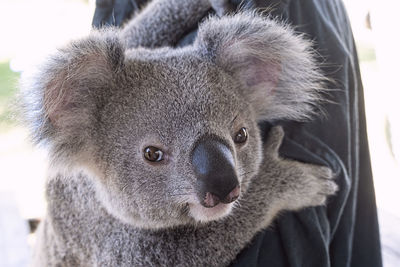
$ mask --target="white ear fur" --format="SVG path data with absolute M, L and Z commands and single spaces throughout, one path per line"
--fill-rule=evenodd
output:
M 33 139 L 36 143 L 48 143 L 53 158 L 75 154 L 83 149 L 88 130 L 92 123 L 98 100 L 102 95 L 97 92 L 107 89 L 107 85 L 112 81 L 114 73 L 122 67 L 124 59 L 124 50 L 113 30 L 93 31 L 88 37 L 75 41 L 60 49 L 46 59 L 36 72 L 21 83 L 24 101 L 21 105 L 31 131 Z
M 268 119 L 289 119 L 300 120 L 308 118 L 314 111 L 314 106 L 319 100 L 319 91 L 323 89 L 322 82 L 324 78 L 319 70 L 312 51 L 312 44 L 302 36 L 296 35 L 290 27 L 269 18 L 264 18 L 254 13 L 243 13 L 221 18 L 210 18 L 200 26 L 198 37 L 195 43 L 203 56 L 211 60 L 241 82 L 242 94 L 251 103 L 258 116 L 259 120 Z
M 57 54 L 50 58 L 43 71 L 46 77 L 41 77 L 43 89 L 43 107 L 47 116 L 55 126 L 63 126 L 63 123 L 68 123 L 68 119 L 63 121 L 75 112 L 82 116 L 86 114 L 85 110 L 91 107 L 87 97 L 96 93 L 96 88 L 100 89 L 109 83 L 112 78 L 113 74 L 123 63 L 123 48 L 118 39 L 109 32 L 103 31 L 95 31 L 87 38 L 76 41 L 64 48 L 59 50 Z

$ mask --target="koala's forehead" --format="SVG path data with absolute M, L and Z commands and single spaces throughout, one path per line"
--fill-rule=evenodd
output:
M 210 119 L 211 117 L 216 121 L 230 120 L 232 115 L 242 104 L 237 97 L 226 74 L 211 64 L 195 58 L 175 57 L 149 61 L 127 67 L 128 94 L 123 97 L 128 99 L 126 108 L 135 110 L 139 116 L 145 115 L 151 117 L 152 121 L 158 118 L 166 122 L 180 119 L 181 121 Z

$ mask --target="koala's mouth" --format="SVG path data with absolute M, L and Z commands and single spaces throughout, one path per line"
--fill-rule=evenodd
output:
M 240 186 L 238 185 L 227 194 L 222 198 L 218 196 L 215 194 L 208 192 L 206 192 L 204 198 L 201 203 L 204 207 L 208 208 L 212 208 L 216 206 L 221 203 L 228 204 L 238 199 L 240 194 Z
M 233 203 L 230 203 L 226 204 L 221 202 L 216 205 L 212 207 L 206 207 L 199 203 L 189 203 L 189 215 L 197 221 L 202 222 L 206 222 L 220 219 L 228 215 L 231 211 L 233 207 Z

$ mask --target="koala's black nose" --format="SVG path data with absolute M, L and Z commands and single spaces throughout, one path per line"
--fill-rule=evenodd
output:
M 228 147 L 219 141 L 213 140 L 206 140 L 198 143 L 193 151 L 192 158 L 192 162 L 197 178 L 198 193 L 201 200 L 201 204 L 207 207 L 215 207 L 219 202 L 228 203 L 232 202 L 238 198 L 240 193 L 240 189 L 238 180 L 235 169 L 234 159 L 232 153 Z

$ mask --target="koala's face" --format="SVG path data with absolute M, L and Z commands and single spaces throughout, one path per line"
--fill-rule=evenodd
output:
M 114 30 L 94 32 L 88 37 L 66 46 L 48 59 L 28 86 L 26 109 L 35 140 L 48 143 L 53 166 L 69 170 L 73 168 L 87 170 L 94 183 L 97 197 L 108 212 L 123 221 L 140 227 L 157 228 L 218 219 L 230 213 L 238 198 L 245 193 L 248 183 L 257 172 L 261 159 L 261 145 L 257 121 L 272 119 L 302 119 L 312 112 L 311 103 L 315 103 L 321 75 L 316 68 L 307 42 L 273 21 L 263 19 L 252 14 L 210 20 L 200 26 L 198 37 L 193 45 L 182 49 L 165 48 L 156 50 L 126 49 L 118 32 Z
M 98 111 L 99 123 L 93 134 L 95 165 L 101 175 L 100 197 L 110 212 L 127 222 L 144 227 L 160 227 L 192 222 L 214 220 L 229 214 L 235 201 L 246 188 L 247 183 L 256 174 L 261 158 L 261 144 L 254 112 L 249 104 L 237 94 L 238 84 L 234 79 L 216 67 L 187 54 L 179 59 L 174 57 L 148 62 L 125 61 L 125 72 L 115 81 L 119 81 L 102 109 Z M 141 59 L 146 56 L 142 52 Z

